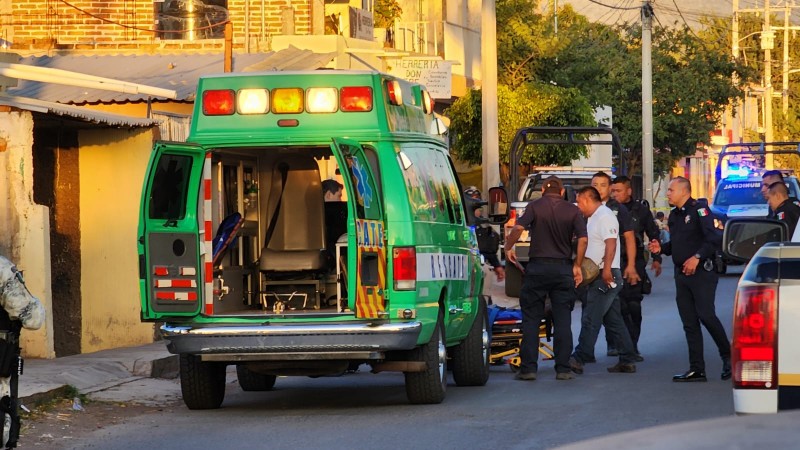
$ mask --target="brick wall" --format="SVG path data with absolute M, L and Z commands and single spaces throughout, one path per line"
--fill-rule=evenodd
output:
M 76 48 L 121 48 L 152 47 L 157 44 L 159 48 L 168 47 L 185 48 L 194 46 L 198 48 L 220 48 L 223 44 L 222 39 L 161 39 L 156 32 L 154 0 L 70 0 L 69 4 L 56 0 L 11 0 L 11 18 L 3 17 L 2 26 L 8 36 L 13 36 L 14 48 L 25 49 Z M 229 17 L 232 22 L 235 48 L 243 48 L 247 33 L 252 40 L 282 33 L 282 10 L 290 6 L 294 10 L 296 34 L 310 34 L 310 22 L 311 0 L 249 0 L 249 10 L 245 0 L 228 0 Z M 176 23 L 171 30 L 183 30 Z

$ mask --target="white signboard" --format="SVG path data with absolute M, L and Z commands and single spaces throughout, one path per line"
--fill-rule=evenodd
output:
M 421 58 L 403 58 L 398 60 L 393 71 L 394 74 L 409 81 L 419 83 L 425 86 L 433 99 L 447 99 L 451 98 L 451 80 L 452 74 L 450 62 L 435 59 Z
M 373 17 L 372 12 L 362 9 L 350 7 L 349 9 L 350 29 L 350 37 L 360 39 L 374 41 L 374 34 Z

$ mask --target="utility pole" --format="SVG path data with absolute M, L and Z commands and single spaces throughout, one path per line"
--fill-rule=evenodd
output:
M 651 47 L 652 29 L 652 6 L 649 0 L 643 0 L 641 12 L 642 28 L 642 146 L 643 197 L 653 206 L 654 202 L 652 193 L 653 189 L 653 125 L 652 102 L 652 51 Z
M 732 29 L 732 54 L 734 61 L 738 62 L 739 58 L 739 0 L 733 0 Z M 742 131 L 746 123 L 742 116 L 744 109 L 741 104 L 737 105 L 731 121 L 732 127 L 732 142 L 741 142 Z M 737 73 L 733 73 L 733 84 L 737 86 L 739 78 Z M 742 99 L 742 103 L 746 101 L 746 98 Z
M 771 55 L 771 51 L 774 47 L 774 35 L 771 29 L 770 20 L 771 11 L 770 10 L 770 4 L 771 0 L 765 0 L 764 5 L 764 28 L 761 37 L 761 46 L 764 51 L 765 56 L 764 67 L 764 79 L 765 89 L 763 98 L 765 114 L 765 129 L 764 138 L 765 142 L 773 142 L 772 121 L 773 123 L 772 114 L 773 92 L 771 66 L 772 62 Z M 766 168 L 769 170 L 773 168 L 771 155 L 767 155 L 766 162 Z
M 789 96 L 789 34 L 791 7 L 789 4 L 788 0 L 785 0 L 784 19 L 783 54 L 782 86 L 782 112 L 785 117 L 788 111 Z M 781 139 L 785 138 L 781 135 Z
M 498 186 L 500 182 L 499 169 L 498 105 L 497 100 L 497 50 L 496 27 L 496 5 L 495 0 L 482 0 L 481 29 L 481 65 L 482 77 L 481 81 L 482 109 L 481 113 L 482 121 L 482 170 L 483 192 L 488 192 L 488 188 Z M 516 199 L 517 192 L 507 194 Z

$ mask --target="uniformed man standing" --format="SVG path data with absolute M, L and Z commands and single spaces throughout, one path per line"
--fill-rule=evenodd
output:
M 545 314 L 545 298 L 550 297 L 554 329 L 554 348 L 556 380 L 569 380 L 575 378 L 570 371 L 569 359 L 572 351 L 571 311 L 576 286 L 582 281 L 581 265 L 586 252 L 588 239 L 585 220 L 577 206 L 562 199 L 565 191 L 559 177 L 552 176 L 544 180 L 541 198 L 529 203 L 507 237 L 505 244 L 506 260 L 513 264 L 517 264 L 514 246 L 525 229 L 529 228 L 532 245 L 529 250 L 529 261 L 526 267 L 520 298 L 520 305 L 523 315 L 520 351 L 521 365 L 515 378 L 519 380 L 533 380 L 537 378 L 540 324 Z M 577 252 L 573 261 L 572 238 L 577 236 Z
M 715 311 L 715 297 L 718 278 L 713 261 L 715 253 L 721 245 L 721 235 L 716 231 L 710 210 L 691 197 L 691 185 L 689 179 L 677 177 L 670 182 L 667 192 L 667 199 L 674 207 L 669 216 L 670 241 L 662 245 L 656 240 L 650 241 L 650 250 L 655 253 L 661 253 L 672 256 L 675 268 L 676 302 L 688 344 L 690 365 L 689 371 L 673 376 L 673 381 L 680 382 L 707 381 L 705 369 L 701 323 L 705 326 L 717 346 L 722 362 L 721 379 L 726 380 L 731 377 L 730 344 L 724 328 Z
M 800 207 L 790 200 L 788 194 L 788 189 L 785 183 L 781 182 L 776 182 L 768 187 L 767 199 L 772 217 L 787 224 L 788 228 L 788 233 L 787 240 L 790 240 L 793 235 L 800 217 Z
M 612 198 L 625 207 L 630 213 L 633 231 L 636 242 L 636 252 L 634 257 L 636 270 L 642 280 L 647 279 L 644 243 L 654 239 L 660 241 L 660 231 L 647 204 L 633 198 L 631 180 L 625 176 L 619 176 L 614 179 L 611 188 Z M 635 349 L 637 361 L 644 361 L 639 351 L 638 343 L 641 332 L 642 316 L 642 303 L 644 294 L 642 289 L 644 282 L 633 284 L 626 281 L 619 293 L 621 312 Z M 652 268 L 657 278 L 661 273 L 661 255 L 652 254 Z M 630 257 L 625 251 L 622 256 L 622 265 L 626 266 Z M 606 334 L 609 347 L 618 348 L 610 340 L 610 333 Z M 648 240 L 644 240 L 644 234 L 648 235 Z

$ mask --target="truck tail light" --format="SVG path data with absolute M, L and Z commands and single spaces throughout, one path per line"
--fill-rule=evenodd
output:
M 416 252 L 414 247 L 395 247 L 393 250 L 393 268 L 394 290 L 412 290 L 416 289 L 417 270 L 416 259 Z
M 773 286 L 747 286 L 737 290 L 734 308 L 734 321 L 732 351 L 733 382 L 735 388 L 748 388 L 777 389 L 777 288 Z

